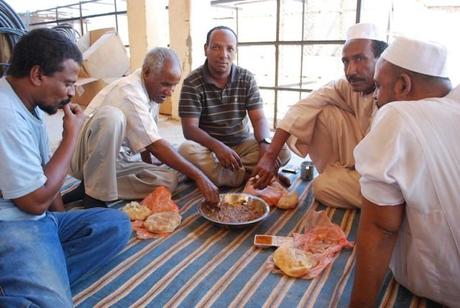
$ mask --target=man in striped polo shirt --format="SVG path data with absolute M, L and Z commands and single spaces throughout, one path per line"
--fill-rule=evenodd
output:
M 268 148 L 271 141 L 268 122 L 264 115 L 262 100 L 256 82 L 252 73 L 245 69 L 233 64 L 237 47 L 237 37 L 234 31 L 224 26 L 218 26 L 208 32 L 204 50 L 207 59 L 204 64 L 192 72 L 184 81 L 181 93 L 179 108 L 184 136 L 189 140 L 180 145 L 179 152 L 199 168 L 218 186 L 226 186 L 235 187 L 241 185 L 245 179 L 245 175 L 249 175 Z M 285 146 L 278 157 L 278 164 L 286 164 L 290 157 L 290 152 Z M 255 133 L 250 133 L 249 120 Z

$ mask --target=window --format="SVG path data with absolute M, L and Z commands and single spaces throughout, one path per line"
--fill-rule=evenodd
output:
M 275 128 L 277 120 L 282 118 L 289 107 L 315 89 L 342 74 L 341 50 L 347 28 L 359 20 L 359 10 L 360 0 L 238 0 L 234 1 L 224 0 L 211 1 L 213 9 L 214 25 L 227 25 L 237 32 L 239 41 L 237 64 L 250 70 L 255 76 L 265 103 L 265 112 L 272 121 Z
M 127 7 L 126 0 L 90 0 L 86 1 L 82 1 L 67 5 L 59 6 L 55 8 L 46 10 L 41 10 L 25 14 L 21 14 L 22 19 L 28 22 L 30 29 L 43 26 L 50 27 L 65 23 L 71 25 L 78 35 L 82 35 L 88 31 L 95 29 L 106 28 L 112 27 L 116 29 L 120 36 L 124 45 L 129 46 L 128 32 L 127 27 Z
M 451 69 L 450 76 L 454 85 L 460 81 L 460 71 L 454 69 L 460 65 L 460 59 L 454 56 L 460 52 L 460 43 L 451 37 L 452 30 L 460 27 L 460 0 L 409 0 L 405 1 L 345 0 L 212 0 L 213 25 L 226 25 L 235 30 L 239 37 L 239 45 L 237 57 L 237 64 L 247 68 L 255 74 L 265 105 L 265 112 L 273 121 L 274 128 L 277 120 L 281 119 L 290 105 L 307 96 L 309 92 L 343 75 L 343 68 L 340 59 L 346 31 L 351 25 L 359 21 L 375 23 L 381 30 L 396 35 L 401 34 L 440 42 L 446 45 L 452 56 L 449 60 Z M 388 41 L 392 41 L 392 36 L 388 35 Z

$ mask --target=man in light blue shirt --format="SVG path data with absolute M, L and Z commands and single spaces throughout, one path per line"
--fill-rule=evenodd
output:
M 59 191 L 63 183 L 75 145 L 77 136 L 83 121 L 83 114 L 79 107 L 70 105 L 70 99 L 73 95 L 82 57 L 77 47 L 65 37 L 53 30 L 37 29 L 26 34 L 16 45 L 6 78 L 0 79 L 0 162 L 0 307 L 72 307 L 71 285 L 84 274 L 107 261 L 125 246 L 131 232 L 128 218 L 121 211 L 110 209 L 97 209 L 65 213 Z M 52 114 L 61 108 L 64 112 L 62 142 L 51 156 L 42 111 Z

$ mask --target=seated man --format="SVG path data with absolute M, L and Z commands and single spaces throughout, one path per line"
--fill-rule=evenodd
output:
M 63 206 L 59 191 L 64 181 L 80 128 L 83 122 L 83 114 L 79 107 L 68 104 L 73 95 L 82 57 L 76 45 L 59 33 L 49 29 L 37 29 L 25 34 L 15 46 L 10 66 L 6 77 L 0 79 L 0 120 L 3 124 L 0 128 L 0 233 L 0 307 L 72 307 L 71 286 L 83 275 L 107 262 L 125 246 L 131 233 L 129 218 L 122 212 L 114 209 L 96 209 L 63 213 Z M 64 112 L 62 141 L 51 158 L 42 110 L 53 115 L 60 107 Z
M 218 186 L 236 187 L 242 184 L 246 177 L 250 175 L 257 162 L 267 149 L 271 141 L 268 123 L 264 115 L 262 101 L 253 75 L 248 71 L 232 63 L 236 55 L 237 43 L 237 36 L 231 29 L 223 26 L 218 26 L 209 31 L 204 49 L 207 59 L 204 64 L 192 72 L 184 81 L 181 93 L 179 108 L 184 136 L 191 141 L 187 141 L 180 146 L 179 152 L 190 161 L 197 166 Z M 283 148 L 279 157 L 278 164 L 286 164 L 290 157 L 288 148 Z M 249 129 L 247 114 L 255 131 L 253 137 Z
M 361 176 L 360 182 L 363 199 L 361 218 L 358 232 L 356 273 L 352 295 L 351 307 L 375 307 L 376 298 L 389 264 L 396 280 L 418 296 L 426 297 L 450 307 L 458 307 L 460 300 L 460 285 L 458 278 L 460 274 L 460 212 L 459 208 L 460 192 L 458 185 L 460 181 L 460 144 L 457 139 L 460 128 L 460 86 L 450 92 L 451 84 L 446 72 L 446 49 L 440 45 L 400 37 L 396 39 L 384 53 L 377 64 L 375 73 L 376 95 L 380 108 L 375 117 L 369 133 L 355 149 L 356 168 Z
M 342 51 L 342 59 L 346 78 L 333 81 L 315 91 L 290 108 L 285 117 L 279 124 L 270 147 L 258 164 L 254 173 L 260 177 L 255 187 L 260 188 L 265 187 L 276 170 L 275 161 L 280 149 L 287 141 L 291 149 L 297 154 L 304 157 L 309 154 L 320 175 L 315 179 L 312 185 L 314 194 L 316 199 L 327 206 L 348 208 L 359 207 L 361 199 L 359 184 L 359 175 L 354 169 L 353 149 L 366 134 L 371 121 L 372 115 L 376 108 L 372 94 L 374 90 L 373 76 L 376 62 L 382 52 L 387 46 L 378 33 L 375 25 L 366 23 L 352 25 L 347 32 L 347 38 Z
M 151 154 L 164 163 L 194 180 L 208 202 L 217 202 L 219 197 L 217 188 L 201 171 L 178 154 L 167 141 L 163 140 L 159 134 L 157 125 L 154 119 L 158 115 L 159 105 L 172 94 L 181 76 L 180 60 L 172 49 L 158 47 L 153 49 L 146 55 L 142 69 L 138 69 L 133 73 L 110 84 L 97 94 L 85 110 L 86 118 L 71 163 L 71 175 L 83 181 L 79 191 L 84 188 L 84 203 L 85 207 L 105 206 L 105 202 L 120 199 L 142 199 L 157 186 L 165 186 L 172 192 L 177 184 L 177 173 L 169 168 L 152 164 Z M 132 160 L 131 153 L 141 153 L 142 160 Z M 64 201 L 71 201 L 75 197 L 68 195 Z

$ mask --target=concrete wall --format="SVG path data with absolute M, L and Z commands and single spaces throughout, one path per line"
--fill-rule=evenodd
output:
M 202 64 L 205 60 L 203 47 L 206 38 L 206 34 L 209 29 L 211 24 L 210 11 L 210 0 L 128 0 L 127 4 L 128 16 L 129 37 L 131 58 L 131 66 L 132 70 L 141 67 L 145 53 L 151 48 L 157 46 L 168 46 L 175 50 L 181 59 L 183 71 L 183 77 L 181 81 L 178 85 L 172 97 L 162 105 L 160 112 L 167 114 L 171 114 L 173 118 L 178 118 L 178 104 L 182 80 L 195 68 Z
M 210 8 L 210 1 L 202 0 L 169 0 L 170 40 L 170 47 L 174 49 L 178 54 L 182 61 L 183 77 L 184 78 L 194 69 L 203 63 L 205 58 L 203 46 L 205 42 L 205 38 L 210 24 L 211 19 L 209 14 Z M 180 83 L 177 87 L 172 97 L 172 116 L 178 119 L 178 104 L 182 79 Z
M 128 29 L 131 59 L 131 69 L 134 70 L 141 67 L 145 55 L 148 50 L 154 47 L 159 46 L 167 47 L 169 43 L 168 10 L 167 11 L 168 0 L 127 0 Z

